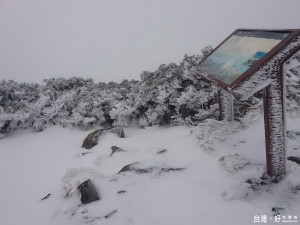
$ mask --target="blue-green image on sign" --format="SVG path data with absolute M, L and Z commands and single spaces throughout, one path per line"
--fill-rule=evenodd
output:
M 287 36 L 291 33 L 288 32 L 260 31 L 239 31 L 234 34 L 227 40 L 217 49 L 210 55 L 198 66 L 198 70 L 219 80 L 229 85 L 245 72 L 258 61 L 262 58 L 272 49 Z

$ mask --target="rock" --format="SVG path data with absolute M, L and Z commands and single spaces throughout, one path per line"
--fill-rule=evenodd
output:
M 284 175 L 276 177 L 274 176 L 271 177 L 267 174 L 263 174 L 263 176 L 259 178 L 255 178 L 247 179 L 245 182 L 249 184 L 251 189 L 256 192 L 259 193 L 264 192 L 268 192 L 272 186 L 280 182 L 284 177 Z
M 110 155 L 111 156 L 116 152 L 125 151 L 119 147 L 115 146 L 113 146 L 111 147 L 112 151 Z
M 79 185 L 78 188 L 81 194 L 81 201 L 84 205 L 85 204 L 95 201 L 100 200 L 100 198 L 95 188 L 90 179 L 87 180 Z
M 85 210 L 81 211 L 81 214 L 85 214 L 88 213 L 88 210 L 84 209 Z
M 117 213 L 117 210 L 114 210 L 104 216 L 105 219 L 109 219 L 110 217 L 116 213 Z
M 121 126 L 115 126 L 111 128 L 109 128 L 110 132 L 117 134 L 120 138 L 124 138 L 125 137 L 125 133 L 123 127 Z
M 162 154 L 167 152 L 167 150 L 165 149 L 158 151 L 157 154 Z
M 280 182 L 283 178 L 283 176 L 279 176 L 275 177 L 272 177 L 270 180 L 271 183 L 275 184 Z
M 117 146 L 112 146 L 111 148 L 113 152 L 117 151 L 122 148 L 119 147 Z
M 299 157 L 291 156 L 287 158 L 287 159 L 296 163 L 300 165 L 300 158 Z
M 154 168 L 150 167 L 142 168 L 144 167 L 139 167 L 140 163 L 138 162 L 134 162 L 136 163 L 132 163 L 125 166 L 117 173 L 119 174 L 123 172 L 127 172 L 130 171 L 134 172 L 138 174 L 141 174 L 150 173 L 154 171 Z
M 155 169 L 150 167 L 148 168 L 135 168 L 132 170 L 138 174 L 152 173 L 154 170 Z
M 118 173 L 119 174 L 123 172 L 127 172 L 130 171 L 134 172 L 138 174 L 142 174 L 156 172 L 159 174 L 164 173 L 173 172 L 177 172 L 185 170 L 187 168 L 175 168 L 169 167 L 165 168 L 153 167 L 149 166 L 145 167 L 140 163 L 136 162 L 135 163 L 129 164 L 123 167 Z
M 48 194 L 43 198 L 40 200 L 44 200 L 49 198 L 51 194 L 50 193 Z
M 133 165 L 137 164 L 139 162 L 134 162 L 136 163 L 132 163 L 125 166 L 117 173 L 119 174 L 123 172 L 125 172 L 135 170 L 133 167 Z
M 93 132 L 88 135 L 84 140 L 82 146 L 82 148 L 90 149 L 96 145 L 98 144 L 99 137 L 101 134 L 102 130 L 97 130 Z
M 264 185 L 266 185 L 269 184 L 264 181 L 261 181 L 259 184 L 263 186 Z
M 125 133 L 124 130 L 122 126 L 115 126 L 110 128 L 100 129 L 96 130 L 88 135 L 84 140 L 82 146 L 82 148 L 90 149 L 96 145 L 98 144 L 99 138 L 102 135 L 109 132 L 117 134 L 120 138 L 124 138 L 125 137 Z
M 171 172 L 176 172 L 185 170 L 187 168 L 162 168 L 160 172 L 164 173 Z
M 99 171 L 92 168 L 86 167 L 78 167 L 80 168 L 76 168 L 68 169 L 65 174 L 62 178 L 61 182 L 62 191 L 64 194 L 64 198 L 69 198 L 78 193 L 78 186 L 82 183 L 88 179 L 98 179 L 100 176 Z
M 161 155 L 167 152 L 167 149 L 158 147 L 153 147 L 155 148 L 151 148 L 147 149 L 148 152 L 153 155 Z
M 276 215 L 280 215 L 284 210 L 285 212 L 285 208 L 279 207 L 273 207 L 272 210 L 274 213 L 274 217 Z
M 5 131 L 0 129 L 0 138 L 2 138 L 8 134 L 9 133 Z
M 84 152 L 80 154 L 82 154 L 82 156 L 83 156 L 87 154 L 93 153 L 91 152 Z
M 291 189 L 293 193 L 297 194 L 300 190 L 300 185 L 297 185 L 291 188 Z
M 253 184 L 253 181 L 250 179 L 249 179 L 245 181 L 247 182 L 245 183 L 252 184 Z
M 297 139 L 297 136 L 300 136 L 300 132 L 296 131 L 287 131 L 287 137 L 291 139 L 295 139 L 293 140 Z

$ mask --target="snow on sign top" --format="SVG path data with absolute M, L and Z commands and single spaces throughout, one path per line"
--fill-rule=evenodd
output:
M 200 62 L 197 68 L 201 75 L 207 77 L 207 78 L 216 82 L 224 88 L 230 90 L 244 80 L 251 74 L 259 69 L 261 65 L 267 61 L 272 57 L 295 37 L 299 34 L 299 30 L 253 30 L 239 29 L 235 31 L 226 39 L 213 51 Z

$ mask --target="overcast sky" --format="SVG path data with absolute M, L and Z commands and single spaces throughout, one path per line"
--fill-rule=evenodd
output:
M 141 72 L 145 70 L 154 71 L 160 64 L 181 61 L 185 53 L 190 54 L 199 54 L 202 48 L 208 45 L 215 46 L 237 28 L 300 28 L 300 0 L 138 0 L 0 0 L 0 79 L 12 79 L 17 81 L 40 82 L 45 78 L 79 76 L 87 78 L 92 78 L 97 82 L 120 81 L 124 79 L 138 79 Z

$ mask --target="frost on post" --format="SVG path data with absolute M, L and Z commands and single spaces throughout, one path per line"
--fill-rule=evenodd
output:
M 266 142 L 267 166 L 268 174 L 276 176 L 280 175 L 285 173 L 285 163 L 286 159 L 285 152 L 286 134 L 285 123 L 285 106 L 283 100 L 285 97 L 285 93 L 282 80 L 284 79 L 283 76 L 281 80 L 279 75 L 270 85 L 266 87 L 264 95 L 265 113 L 265 134 Z
M 218 118 L 222 121 L 231 121 L 234 119 L 233 102 L 233 98 L 232 94 L 220 88 L 218 92 L 219 100 L 220 118 Z

